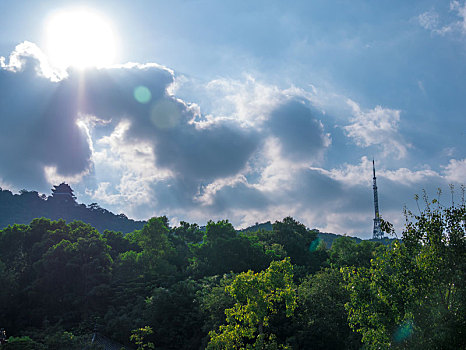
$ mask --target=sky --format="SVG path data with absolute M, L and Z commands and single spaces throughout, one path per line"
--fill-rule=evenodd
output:
M 61 1 L 1 0 L 0 11 L 0 187 L 14 191 L 25 189 L 49 194 L 52 186 L 64 181 L 71 185 L 80 203 L 95 203 L 138 220 L 166 214 L 173 226 L 182 221 L 203 225 L 209 220 L 228 219 L 237 229 L 290 216 L 310 227 L 322 231 L 371 238 L 373 225 L 372 159 L 375 159 L 381 217 L 393 223 L 400 234 L 404 225 L 403 207 L 417 213 L 416 194 L 436 198 L 441 188 L 440 203 L 447 205 L 461 200 L 461 185 L 466 183 L 466 5 L 464 1 L 272 1 L 121 1 Z M 57 14 L 81 13 L 85 9 L 112 34 L 106 37 L 98 26 L 93 28 L 91 16 L 79 18 L 79 33 L 67 34 L 66 27 L 50 27 Z M 84 58 L 99 60 L 99 66 L 77 67 Z M 75 62 L 69 66 L 57 59 L 59 55 Z M 83 40 L 79 35 L 87 30 L 92 34 Z M 73 15 L 63 22 L 73 22 Z

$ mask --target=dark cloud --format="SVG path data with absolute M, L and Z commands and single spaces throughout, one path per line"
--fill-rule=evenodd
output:
M 184 103 L 167 94 L 166 90 L 173 81 L 172 73 L 162 68 L 143 66 L 139 68 L 121 68 L 88 72 L 84 77 L 84 100 L 85 112 L 101 118 L 110 118 L 115 121 L 119 119 L 129 120 L 131 124 L 127 136 L 127 141 L 142 140 L 150 142 L 153 146 L 157 166 L 175 172 L 179 177 L 209 181 L 219 177 L 231 176 L 239 172 L 245 165 L 250 156 L 257 148 L 258 142 L 253 131 L 242 129 L 234 124 L 216 123 L 201 127 L 192 122 L 195 116 Z M 150 97 L 142 103 L 137 101 L 134 93 L 138 87 L 143 87 L 150 92 Z
M 166 97 L 166 89 L 173 81 L 173 75 L 171 71 L 162 67 L 155 65 L 128 65 L 114 68 L 96 69 L 87 70 L 84 74 L 78 71 L 72 71 L 69 78 L 70 84 L 80 89 L 80 111 L 106 119 L 126 117 L 135 119 L 136 117 L 143 130 L 150 122 L 150 109 L 154 102 Z M 146 103 L 140 103 L 135 97 L 135 89 L 139 87 L 145 87 L 150 91 L 151 97 Z
M 90 149 L 85 135 L 76 123 L 77 113 L 77 107 L 73 91 L 69 89 L 66 81 L 56 83 L 38 75 L 40 62 L 33 57 L 22 57 L 22 69 L 15 72 L 0 68 L 0 159 L 1 169 L 0 176 L 7 182 L 31 188 L 45 184 L 44 166 L 56 167 L 61 174 L 68 175 L 77 174 L 87 169 L 90 165 Z
M 244 168 L 249 158 L 257 147 L 257 140 L 250 135 L 253 133 L 222 125 L 213 126 L 206 129 L 197 129 L 193 126 L 189 125 L 184 128 L 157 133 L 158 137 L 155 141 L 155 149 L 158 166 L 166 167 L 176 171 L 180 177 L 187 177 L 207 181 L 211 181 L 219 177 L 225 177 L 234 175 Z
M 293 198 L 297 198 L 300 203 L 320 203 L 323 201 L 327 202 L 342 201 L 342 195 L 344 189 L 341 183 L 329 177 L 318 170 L 308 169 L 302 169 L 295 175 L 293 180 L 295 193 Z
M 294 100 L 286 103 L 280 106 L 271 113 L 267 123 L 268 128 L 273 135 L 279 138 L 282 148 L 283 156 L 292 160 L 304 160 L 315 159 L 327 145 L 328 142 L 324 133 L 322 124 L 315 118 L 310 108 L 301 102 Z
M 252 209 L 257 210 L 265 209 L 271 203 L 265 194 L 253 186 L 249 186 L 243 182 L 237 182 L 233 184 L 224 186 L 219 191 L 214 194 L 212 203 L 207 206 L 216 210 L 214 211 L 221 212 L 227 210 L 232 210 L 240 208 L 243 210 L 248 210 Z

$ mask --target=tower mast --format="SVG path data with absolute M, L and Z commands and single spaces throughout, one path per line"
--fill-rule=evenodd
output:
M 383 237 L 383 233 L 381 230 L 379 209 L 378 202 L 378 197 L 376 180 L 375 169 L 375 162 L 373 158 L 373 185 L 374 203 L 375 217 L 374 217 L 373 238 L 376 239 L 382 239 Z

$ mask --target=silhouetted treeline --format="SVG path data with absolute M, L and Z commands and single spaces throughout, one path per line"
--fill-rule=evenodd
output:
M 145 222 L 141 221 L 135 221 L 122 214 L 117 215 L 101 207 L 96 202 L 88 205 L 77 203 L 74 199 L 67 201 L 59 197 L 40 195 L 35 191 L 29 191 L 23 190 L 18 194 L 14 194 L 8 190 L 2 190 L 0 187 L 0 228 L 15 224 L 29 224 L 34 218 L 45 217 L 54 220 L 63 219 L 69 222 L 75 220 L 79 220 L 90 224 L 96 228 L 100 233 L 106 229 L 120 231 L 127 233 L 142 228 Z

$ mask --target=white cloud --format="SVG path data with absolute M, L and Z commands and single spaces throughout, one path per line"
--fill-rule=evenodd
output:
M 320 168 L 312 168 L 339 182 L 345 183 L 346 186 L 371 186 L 372 180 L 372 161 L 365 156 L 363 156 L 359 164 L 344 164 L 340 167 L 328 170 Z M 389 180 L 398 185 L 409 186 L 419 185 L 430 181 L 443 182 L 442 178 L 440 174 L 428 168 L 428 165 L 424 166 L 424 169 L 414 171 L 406 168 L 399 168 L 395 170 L 390 170 L 380 167 L 376 163 L 376 175 L 379 180 L 382 178 Z
M 44 173 L 46 180 L 50 185 L 54 185 L 59 184 L 63 182 L 70 184 L 76 184 L 82 181 L 85 176 L 89 175 L 91 169 L 86 169 L 82 172 L 77 174 L 71 175 L 63 175 L 58 172 L 56 166 L 44 166 Z
M 454 26 L 458 27 L 460 31 L 464 34 L 466 34 L 466 4 L 464 1 L 462 5 L 459 1 L 454 1 L 450 2 L 450 10 L 455 11 L 456 11 L 457 16 L 461 18 L 461 20 L 453 24 Z
M 365 147 L 376 145 L 382 148 L 384 156 L 394 155 L 396 159 L 404 158 L 407 154 L 407 150 L 410 146 L 402 138 L 399 132 L 398 127 L 400 119 L 400 111 L 379 106 L 367 111 L 362 111 L 359 105 L 348 98 L 347 103 L 352 109 L 353 118 L 350 120 L 351 124 L 343 127 L 349 137 L 353 138 L 358 146 Z
M 453 159 L 451 159 L 448 165 L 444 167 L 444 175 L 447 180 L 448 181 L 453 183 L 466 184 L 466 159 L 459 160 Z
M 290 96 L 276 86 L 263 84 L 258 82 L 251 76 L 247 76 L 245 81 L 222 79 L 213 80 L 206 84 L 206 92 L 213 97 L 213 101 L 218 101 L 212 107 L 212 113 L 208 116 L 211 118 L 225 117 L 234 119 L 249 126 L 259 126 L 268 118 L 268 114 L 281 104 L 288 100 Z
M 13 72 L 19 72 L 25 69 L 27 65 L 27 60 L 36 60 L 34 69 L 39 76 L 46 78 L 53 82 L 58 82 L 67 77 L 67 72 L 53 67 L 50 64 L 48 58 L 36 44 L 25 40 L 23 43 L 17 45 L 14 51 L 10 54 L 8 64 L 4 57 L 0 57 L 0 68 Z
M 170 171 L 156 168 L 154 154 L 151 143 L 141 141 L 128 141 L 126 136 L 130 126 L 130 121 L 124 120 L 117 124 L 112 133 L 97 140 L 92 157 L 94 165 L 94 175 L 99 181 L 97 189 L 87 191 L 88 195 L 95 200 L 105 204 L 116 205 L 120 211 L 125 211 L 131 216 L 141 218 L 140 213 L 135 212 L 139 206 L 153 202 L 154 194 L 151 188 L 152 184 L 164 180 L 173 176 Z
M 194 200 L 199 202 L 202 205 L 206 205 L 206 206 L 214 204 L 216 194 L 220 191 L 225 187 L 233 187 L 239 184 L 249 187 L 250 186 L 247 181 L 244 175 L 240 174 L 236 176 L 227 178 L 223 178 L 216 180 L 205 186 L 201 186 L 200 189 L 199 195 L 194 198 Z
M 345 183 L 348 186 L 359 186 L 361 185 L 370 186 L 372 179 L 370 175 L 372 172 L 372 162 L 365 156 L 363 156 L 359 164 L 344 164 L 338 168 L 328 170 L 320 168 L 315 167 L 311 167 L 311 169 L 318 171 L 327 176 L 339 182 Z M 380 174 L 380 169 L 378 169 L 376 174 Z
M 438 26 L 439 19 L 439 15 L 434 10 L 430 10 L 419 15 L 418 18 L 419 24 L 424 28 L 429 30 L 433 30 L 437 28 Z
M 401 168 L 394 170 L 387 170 L 383 171 L 380 175 L 392 181 L 406 186 L 419 185 L 423 184 L 429 181 L 434 181 L 438 182 L 441 181 L 441 176 L 436 172 L 430 169 L 424 169 L 415 171 L 405 168 Z
M 433 9 L 423 13 L 418 16 L 417 19 L 420 25 L 425 29 L 431 31 L 431 33 L 443 36 L 449 34 L 453 34 L 458 33 L 461 35 L 466 35 L 466 2 L 460 3 L 462 2 L 454 0 L 450 2 L 449 7 L 450 12 L 453 12 L 456 18 L 452 19 L 440 18 L 440 15 L 435 11 Z

